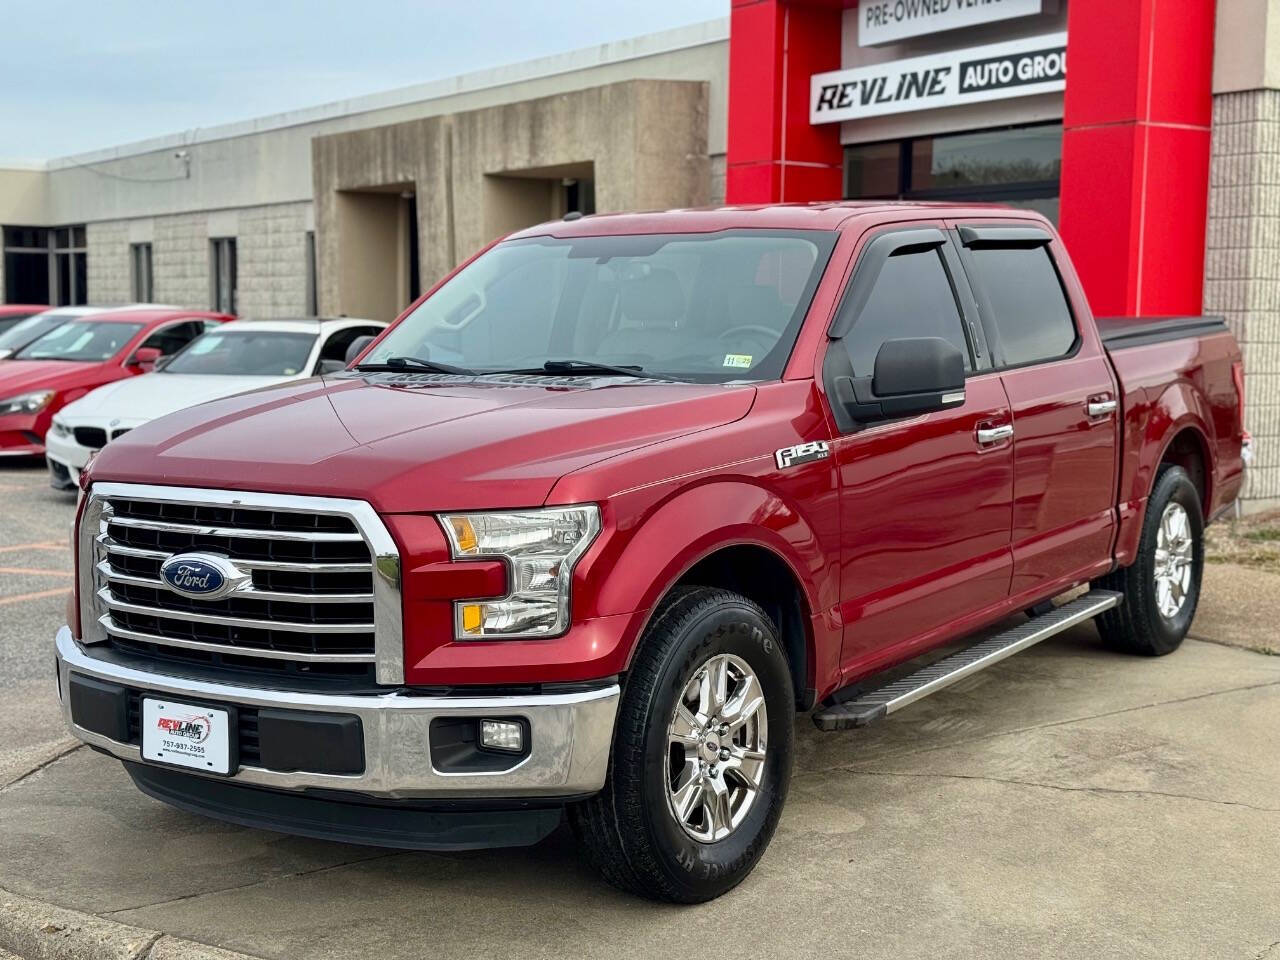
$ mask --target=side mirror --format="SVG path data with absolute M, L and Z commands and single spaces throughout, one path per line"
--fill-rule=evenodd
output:
M 171 362 L 175 355 L 171 354 L 157 358 L 153 365 L 153 371 L 158 371 L 163 369 Z
M 371 335 L 361 335 L 352 340 L 347 349 L 344 357 L 343 368 L 350 365 L 369 345 L 376 338 Z
M 319 363 L 317 373 L 321 375 L 337 373 L 342 371 L 347 367 L 347 362 L 343 360 L 331 359 L 322 359 Z
M 152 370 L 163 355 L 160 349 L 152 347 L 140 347 L 134 353 L 126 365 L 130 367 L 136 367 L 146 371 Z
M 853 421 L 866 422 L 912 416 L 958 406 L 965 401 L 965 379 L 964 356 L 955 345 L 941 338 L 903 338 L 885 341 L 878 350 L 872 378 L 841 378 L 837 385 L 840 400 Z

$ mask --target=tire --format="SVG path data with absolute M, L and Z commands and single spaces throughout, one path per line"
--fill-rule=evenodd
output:
M 1125 594 L 1122 603 L 1097 618 L 1100 635 L 1108 645 L 1123 652 L 1151 656 L 1167 655 L 1179 647 L 1192 624 L 1199 598 L 1204 560 L 1203 531 L 1204 525 L 1199 493 L 1186 472 L 1179 466 L 1165 465 L 1160 468 L 1147 506 L 1135 561 L 1128 567 L 1116 571 L 1097 581 L 1097 586 Z M 1180 513 L 1185 519 L 1189 547 L 1178 565 L 1189 570 L 1185 589 L 1174 613 L 1169 608 L 1177 599 L 1177 591 L 1164 595 L 1156 579 L 1157 565 L 1163 561 L 1159 547 L 1161 527 L 1167 512 L 1176 520 Z M 1181 537 L 1170 541 L 1181 547 Z
M 771 840 L 784 804 L 792 766 L 795 698 L 786 654 L 769 617 L 752 601 L 726 590 L 694 587 L 676 590 L 651 621 L 635 653 L 620 703 L 609 767 L 603 792 L 570 808 L 570 821 L 591 863 L 610 884 L 646 898 L 679 903 L 697 903 L 714 899 L 736 886 L 751 872 Z M 715 718 L 708 741 L 694 737 L 672 744 L 668 725 L 677 724 L 676 705 L 682 699 L 690 715 L 707 713 Z M 682 801 L 708 796 L 707 786 L 718 783 L 730 789 L 728 807 L 692 804 L 692 811 L 682 824 L 670 795 L 673 779 Z M 734 694 L 742 692 L 748 670 L 763 695 L 763 706 L 744 720 L 733 717 Z M 694 681 L 718 672 L 725 667 L 728 710 L 704 711 L 715 691 Z M 746 782 L 740 771 L 755 772 L 759 787 L 748 803 Z M 764 762 L 740 756 L 736 751 L 759 746 Z M 727 762 L 715 746 L 721 735 L 731 756 Z M 730 823 L 727 834 L 714 837 L 716 823 Z M 720 770 L 709 782 L 693 771 Z M 724 734 L 729 722 L 744 724 Z

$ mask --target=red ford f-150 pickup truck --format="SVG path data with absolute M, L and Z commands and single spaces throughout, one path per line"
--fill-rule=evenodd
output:
M 567 813 L 590 858 L 610 882 L 646 896 L 684 902 L 712 899 L 740 882 L 765 851 L 787 796 L 796 712 L 809 710 L 820 729 L 858 727 L 1063 629 L 1093 617 L 1105 642 L 1127 653 L 1166 655 L 1184 639 L 1198 603 L 1204 524 L 1231 505 L 1243 480 L 1241 353 L 1222 321 L 1205 318 L 1096 321 L 1054 228 L 1036 213 L 990 207 L 836 203 L 584 217 L 536 226 L 490 246 L 443 281 L 340 373 L 203 404 L 146 424 L 105 448 L 86 473 L 76 527 L 77 593 L 55 646 L 62 707 L 76 737 L 122 760 L 141 790 L 177 806 L 250 825 L 371 844 L 429 848 L 535 843 Z M 1008 619 L 1004 631 L 877 689 L 875 675 Z

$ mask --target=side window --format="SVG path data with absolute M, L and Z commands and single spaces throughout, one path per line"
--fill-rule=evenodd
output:
M 168 356 L 183 348 L 192 340 L 204 332 L 205 326 L 204 321 L 192 320 L 168 325 L 152 333 L 140 346 L 160 349 L 162 356 Z
M 977 294 L 986 301 L 989 315 L 997 333 L 1005 365 L 1013 366 L 1058 358 L 1070 352 L 1076 342 L 1077 334 L 1059 277 L 1046 246 L 1012 248 L 978 247 L 971 249 L 969 259 Z
M 855 377 L 868 377 L 873 374 L 875 359 L 881 345 L 888 339 L 934 337 L 945 339 L 954 344 L 964 354 L 966 370 L 972 370 L 972 362 L 954 292 L 938 249 L 902 253 L 888 257 L 875 281 L 870 296 L 844 339 Z

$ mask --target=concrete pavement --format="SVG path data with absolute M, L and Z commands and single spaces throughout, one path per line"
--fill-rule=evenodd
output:
M 244 829 L 181 813 L 138 794 L 117 762 L 79 748 L 0 790 L 0 888 L 127 925 L 261 957 L 638 957 L 722 954 L 743 956 L 972 957 L 1280 957 L 1280 658 L 1190 639 L 1175 655 L 1151 661 L 1104 651 L 1089 624 L 996 666 L 859 733 L 820 734 L 801 717 L 793 791 L 777 835 L 755 874 L 742 887 L 712 904 L 678 909 L 635 900 L 606 887 L 583 865 L 567 830 L 528 850 L 439 855 L 360 848 Z M 0 743 L 55 750 L 62 732 L 49 722 L 48 642 L 62 614 L 39 597 L 0 607 L 0 657 L 23 661 L 14 678 L 0 675 Z M 39 510 L 68 516 L 22 528 L 24 538 L 63 536 L 71 505 L 40 502 Z M 1200 618 L 1194 633 L 1211 636 L 1216 621 Z M 18 593 L 4 574 L 0 598 Z M 0 549 L 11 540 L 7 517 Z

